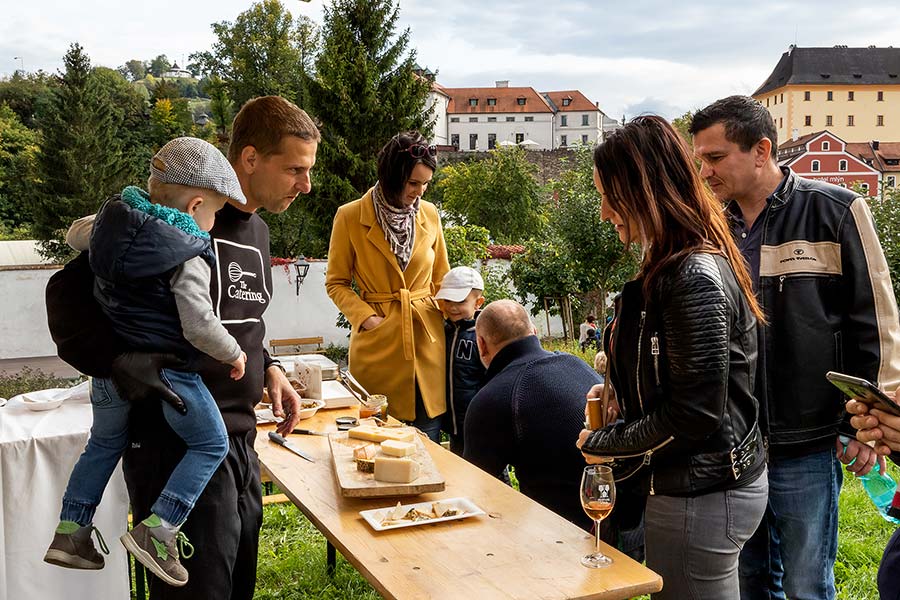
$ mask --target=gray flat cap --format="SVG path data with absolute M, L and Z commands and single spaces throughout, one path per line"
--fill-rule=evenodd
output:
M 243 193 L 234 169 L 221 152 L 211 144 L 201 139 L 189 137 L 178 137 L 166 143 L 152 159 L 150 165 L 152 175 L 161 182 L 211 190 L 221 194 L 241 204 L 246 204 L 247 200 Z

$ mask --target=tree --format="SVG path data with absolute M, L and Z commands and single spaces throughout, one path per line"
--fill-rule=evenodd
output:
M 490 232 L 485 228 L 474 225 L 467 226 L 444 226 L 444 232 L 445 242 L 447 249 L 450 267 L 463 266 L 471 266 L 488 257 L 487 247 L 490 242 Z
M 681 116 L 672 120 L 672 124 L 691 149 L 693 147 L 693 140 L 689 130 L 693 119 L 694 114 L 692 111 L 688 111 Z
M 608 294 L 619 289 L 637 271 L 638 263 L 636 253 L 623 247 L 613 227 L 600 219 L 600 201 L 592 180 L 592 150 L 584 146 L 575 150 L 571 167 L 561 173 L 560 179 L 550 184 L 556 201 L 550 215 L 546 235 L 526 242 L 526 251 L 514 257 L 511 269 L 512 278 L 523 300 L 530 295 L 540 300 L 562 296 L 576 296 L 576 312 L 603 314 Z M 535 311 L 542 307 L 540 302 L 535 307 Z
M 322 34 L 322 47 L 315 64 L 316 76 L 310 83 L 306 109 L 322 123 L 322 140 L 319 146 L 312 193 L 298 198 L 288 212 L 305 212 L 318 242 L 304 253 L 319 256 L 327 247 L 333 216 L 339 206 L 362 195 L 376 181 L 376 156 L 380 149 L 392 136 L 401 131 L 417 129 L 430 136 L 431 123 L 425 111 L 430 83 L 414 75 L 415 51 L 408 50 L 409 30 L 395 34 L 399 8 L 390 0 L 334 0 L 330 6 L 326 6 Z
M 18 69 L 11 78 L 0 81 L 0 104 L 6 104 L 15 112 L 23 125 L 32 129 L 36 128 L 35 116 L 48 102 L 51 95 L 51 88 L 55 84 L 49 75 L 41 71 L 24 75 Z
M 213 75 L 206 79 L 206 84 L 203 91 L 210 99 L 210 117 L 215 124 L 217 135 L 223 144 L 227 144 L 228 135 L 227 134 L 228 125 L 232 122 L 234 115 L 234 108 L 227 91 L 227 87 L 224 81 L 218 75 Z
M 236 107 L 255 96 L 276 94 L 296 102 L 303 70 L 300 51 L 297 45 L 297 32 L 291 15 L 279 0 L 261 0 L 239 15 L 234 23 L 224 21 L 211 25 L 217 39 L 211 51 L 190 54 L 191 66 L 207 74 L 219 77 L 226 85 L 231 99 Z
M 478 225 L 487 228 L 498 243 L 519 243 L 539 233 L 546 221 L 541 199 L 541 188 L 535 177 L 537 167 L 528 161 L 522 148 L 511 147 L 492 150 L 484 160 L 460 163 L 443 167 L 439 189 L 443 198 L 442 209 L 460 223 Z
M 871 210 L 879 238 L 889 269 L 895 296 L 900 298 L 900 189 L 883 187 L 881 198 L 867 198 Z
M 0 225 L 11 229 L 20 228 L 30 223 L 31 208 L 37 183 L 36 168 L 39 147 L 40 133 L 30 129 L 22 124 L 17 114 L 8 106 L 0 103 Z
M 64 57 L 65 72 L 61 73 L 48 110 L 39 120 L 43 134 L 40 146 L 39 171 L 41 182 L 34 204 L 34 233 L 42 242 L 42 250 L 49 258 L 64 259 L 71 253 L 63 240 L 65 230 L 74 219 L 95 212 L 106 197 L 145 176 L 149 150 L 143 142 L 143 102 L 131 86 L 114 71 L 107 69 L 91 70 L 90 59 L 76 42 Z
M 148 66 L 147 62 L 135 59 L 133 59 L 126 62 L 119 70 L 125 77 L 131 81 L 137 81 L 143 79 L 146 75 Z
M 150 66 L 147 70 L 156 77 L 160 77 L 171 68 L 171 64 L 166 55 L 163 54 L 158 56 L 150 62 Z

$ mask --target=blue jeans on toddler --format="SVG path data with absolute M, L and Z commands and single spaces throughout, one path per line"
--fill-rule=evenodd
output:
M 169 424 L 187 446 L 187 452 L 171 474 L 166 485 L 152 507 L 153 512 L 171 524 L 182 525 L 213 473 L 228 453 L 228 441 L 225 426 L 215 401 L 199 375 L 194 373 L 163 369 L 161 375 L 164 382 L 183 399 L 188 408 L 187 415 L 181 415 L 167 403 L 162 403 L 164 416 Z M 73 521 L 82 526 L 92 524 L 94 513 L 114 469 L 126 448 L 128 437 L 129 402 L 120 397 L 110 379 L 93 378 L 91 396 L 93 422 L 88 443 L 74 468 L 64 495 L 60 520 Z
M 834 600 L 836 593 L 833 571 L 837 549 L 838 498 L 843 476 L 834 448 L 795 458 L 775 458 L 769 461 L 769 498 L 766 516 L 754 536 L 745 544 L 740 558 L 741 600 L 771 600 L 789 598 L 793 600 Z

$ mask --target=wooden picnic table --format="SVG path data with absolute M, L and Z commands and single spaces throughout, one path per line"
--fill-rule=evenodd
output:
M 587 569 L 580 564 L 581 557 L 593 549 L 593 536 L 435 443 L 423 440 L 446 483 L 445 491 L 400 498 L 404 504 L 459 497 L 470 498 L 487 515 L 381 532 L 372 530 L 358 511 L 395 505 L 399 498 L 342 498 L 336 479 L 327 437 L 293 434 L 287 438 L 316 459 L 314 464 L 269 441 L 267 434 L 275 425 L 260 426 L 256 446 L 261 463 L 281 489 L 343 556 L 364 576 L 385 599 L 455 599 L 486 600 L 496 598 L 537 599 L 623 599 L 661 590 L 662 577 L 607 545 L 602 551 L 614 559 L 614 565 L 604 569 Z M 339 416 L 358 416 L 356 407 L 319 411 L 314 417 L 301 421 L 299 427 L 326 432 L 337 431 L 334 419 Z

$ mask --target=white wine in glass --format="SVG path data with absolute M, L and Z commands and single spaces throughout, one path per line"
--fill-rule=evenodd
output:
M 584 468 L 581 484 L 581 503 L 584 511 L 595 523 L 595 551 L 583 557 L 581 561 L 584 566 L 591 568 L 602 568 L 611 565 L 613 561 L 600 551 L 600 522 L 609 515 L 614 506 L 616 497 L 615 484 L 611 467 L 600 465 L 593 465 Z

